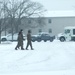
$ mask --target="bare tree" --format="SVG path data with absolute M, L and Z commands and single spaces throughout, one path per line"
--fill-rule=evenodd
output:
M 17 7 L 16 8 L 17 2 L 16 4 L 14 0 L 10 0 L 6 3 L 5 8 L 5 10 L 7 13 L 9 21 L 10 26 L 8 27 L 11 27 L 12 39 L 13 42 L 13 37 L 14 31 L 13 33 L 15 25 L 15 21 L 16 17 Z
M 16 30 L 17 33 L 18 31 L 18 30 L 21 26 L 22 25 L 21 22 L 22 19 L 25 18 L 35 17 L 36 15 L 36 17 L 39 16 L 37 17 L 41 16 L 44 11 L 43 7 L 40 3 L 29 1 L 31 0 L 20 0 L 22 1 L 18 0 L 14 1 L 15 0 L 8 0 L 4 6 L 5 10 L 6 14 L 7 12 L 8 18 L 10 18 L 9 22 L 10 20 L 10 22 L 12 33 L 12 41 L 13 39 L 13 34 L 14 32 L 12 31 Z M 27 25 L 26 23 L 25 25 Z M 30 26 L 29 24 L 28 26 Z
M 17 20 L 16 24 L 17 22 L 16 27 L 19 28 L 20 28 L 22 24 L 21 25 L 21 21 L 24 17 L 25 19 L 28 18 L 33 17 L 37 16 L 35 17 L 39 16 L 37 17 L 41 16 L 44 11 L 43 7 L 40 3 L 32 2 L 29 0 L 25 0 L 21 1 L 19 4 L 18 2 L 18 6 L 17 9 L 18 7 L 17 12 L 18 10 L 17 15 Z M 32 26 L 26 23 L 25 26 L 26 27 L 30 27 Z M 17 29 L 16 29 L 17 31 L 19 30 Z
M 3 10 L 4 5 L 3 2 L 0 2 L 0 44 L 1 42 L 1 34 L 2 32 L 5 28 L 7 24 L 6 21 L 7 23 L 7 19 L 4 19 L 7 17 L 4 17 L 4 8 Z M 6 24 L 6 25 L 5 26 L 5 24 Z

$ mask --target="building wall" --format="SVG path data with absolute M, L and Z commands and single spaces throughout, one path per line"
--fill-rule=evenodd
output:
M 64 31 L 64 27 L 69 26 L 75 26 L 75 17 L 45 17 L 40 19 L 43 19 L 45 23 L 43 24 L 45 25 L 40 25 L 37 27 L 32 27 L 34 28 L 28 27 L 30 28 L 25 28 L 23 25 L 24 33 L 27 34 L 28 29 L 31 29 L 32 33 L 33 34 L 37 34 L 39 31 L 40 28 L 42 31 L 43 32 L 49 32 L 49 29 L 52 29 L 52 33 L 50 34 L 54 35 L 58 35 L 56 34 L 60 33 Z M 33 17 L 31 20 L 33 19 L 35 20 L 31 22 L 31 25 L 37 25 L 38 22 L 36 22 L 37 20 L 37 18 L 34 19 Z
M 51 29 L 52 27 L 53 34 L 58 35 L 56 34 L 60 33 L 64 31 L 64 27 L 69 26 L 75 26 L 75 17 L 58 17 L 56 18 L 52 18 Z M 49 25 L 48 26 L 49 28 Z

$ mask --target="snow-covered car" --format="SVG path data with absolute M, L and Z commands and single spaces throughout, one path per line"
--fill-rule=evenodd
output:
M 7 36 L 1 36 L 1 41 L 7 41 Z
M 12 41 L 12 34 L 9 34 L 5 36 L 1 36 L 1 41 Z M 18 35 L 18 33 L 15 33 L 13 36 L 13 41 L 17 41 Z M 23 33 L 23 37 L 25 41 L 26 37 Z
M 33 35 L 32 37 L 32 41 L 35 42 L 36 41 L 41 42 L 43 39 L 44 42 L 48 41 L 52 42 L 55 38 L 55 36 L 51 36 L 49 33 L 43 32 L 36 35 Z

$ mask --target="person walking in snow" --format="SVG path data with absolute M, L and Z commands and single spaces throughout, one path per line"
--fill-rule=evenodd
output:
M 26 50 L 28 50 L 28 46 L 30 45 L 32 51 L 33 49 L 31 39 L 31 30 L 28 30 L 27 37 L 27 43 Z
M 16 47 L 15 48 L 16 51 L 18 47 L 18 50 L 20 46 L 22 51 L 23 49 L 24 51 L 23 44 L 23 35 L 22 31 L 24 30 L 21 29 L 18 35 L 18 39 L 17 40 L 18 42 Z

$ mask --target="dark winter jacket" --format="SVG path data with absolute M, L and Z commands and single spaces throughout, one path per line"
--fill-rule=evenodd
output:
M 19 32 L 18 37 L 17 41 L 18 39 L 18 44 L 19 46 L 23 45 L 23 36 L 22 32 Z
M 28 33 L 27 36 L 27 40 L 30 41 L 31 41 L 31 33 Z

